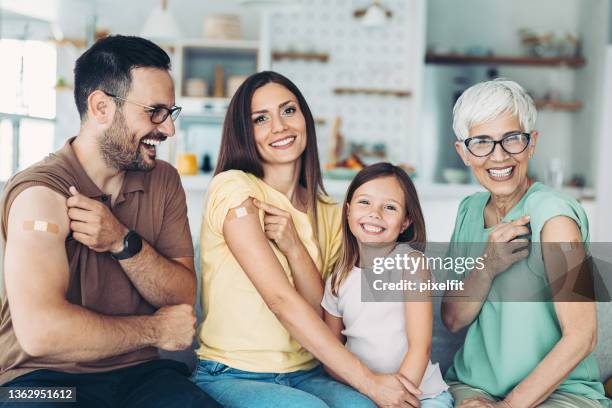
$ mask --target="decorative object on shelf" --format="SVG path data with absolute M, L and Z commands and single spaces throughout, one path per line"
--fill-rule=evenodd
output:
M 183 153 L 179 154 L 177 162 L 177 169 L 180 175 L 194 175 L 198 173 L 197 159 L 196 155 L 192 153 Z
M 215 68 L 214 88 L 214 92 L 213 96 L 216 97 L 224 97 L 224 70 L 222 66 L 220 65 L 216 65 Z
M 442 169 L 442 176 L 445 182 L 451 184 L 463 184 L 467 182 L 469 174 L 464 170 L 456 168 L 449 168 L 451 167 Z
M 585 64 L 585 60 L 580 57 L 545 57 L 523 56 L 472 56 L 461 54 L 436 54 L 428 53 L 426 56 L 426 63 L 441 64 L 476 64 L 499 65 L 516 65 L 539 66 L 566 66 L 578 68 Z
M 570 33 L 562 34 L 551 32 L 544 32 L 540 33 L 528 28 L 521 28 L 518 32 L 523 46 L 529 55 L 543 57 L 558 57 L 560 56 L 571 57 L 579 55 L 580 45 L 578 38 Z
M 386 24 L 387 20 L 391 18 L 393 14 L 390 10 L 386 8 L 381 4 L 380 0 L 374 0 L 372 4 L 365 8 L 355 10 L 353 14 L 355 18 L 361 19 L 362 25 L 369 27 L 380 27 Z
M 281 60 L 299 60 L 314 61 L 318 61 L 323 63 L 328 62 L 329 58 L 329 54 L 325 53 L 317 53 L 286 51 L 272 51 L 272 59 L 276 61 Z
M 208 95 L 208 83 L 204 79 L 198 78 L 189 78 L 185 80 L 185 84 L 184 95 L 190 97 L 204 97 Z
M 552 158 L 549 162 L 547 172 L 546 180 L 546 184 L 556 189 L 560 189 L 563 184 L 564 176 L 563 171 L 563 167 L 562 162 L 560 158 Z
M 226 97 L 231 98 L 246 79 L 247 77 L 248 76 L 238 75 L 232 75 L 227 78 L 226 91 Z
M 218 15 L 207 15 L 204 19 L 204 28 L 203 32 L 205 38 L 212 39 L 235 40 L 240 39 L 242 34 L 240 16 L 229 14 L 220 14 Z
M 336 167 L 336 163 L 340 162 L 340 157 L 342 156 L 344 145 L 344 138 L 340 131 L 342 120 L 340 116 L 337 116 L 333 123 L 329 140 L 328 153 L 328 160 L 325 167 L 329 169 Z
M 64 77 L 61 76 L 57 78 L 57 79 L 55 87 L 55 90 L 59 92 L 60 91 L 71 91 L 73 90 L 73 86 L 68 84 L 67 83 Z
M 210 155 L 207 153 L 206 155 L 205 153 L 203 157 L 201 169 L 203 173 L 210 173 L 213 169 Z
M 153 9 L 145 22 L 139 36 L 152 40 L 160 42 L 167 42 L 176 40 L 182 37 L 181 31 L 173 16 L 167 9 L 167 0 L 161 0 L 161 6 Z
M 370 88 L 343 88 L 335 88 L 334 91 L 335 94 L 356 94 L 377 95 L 386 96 L 407 97 L 411 96 L 411 91 L 401 90 L 380 89 Z

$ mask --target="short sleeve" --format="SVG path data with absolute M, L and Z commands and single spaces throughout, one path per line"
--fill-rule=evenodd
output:
M 530 216 L 530 226 L 532 233 L 532 242 L 540 242 L 542 229 L 547 221 L 558 216 L 565 216 L 574 220 L 580 229 L 583 241 L 588 242 L 589 238 L 589 230 L 588 219 L 584 210 L 580 204 L 574 198 L 552 191 L 544 191 L 535 193 L 529 197 L 525 204 L 525 214 Z
M 328 248 L 328 252 L 326 255 L 326 260 L 322 274 L 323 278 L 329 277 L 333 271 L 339 258 L 342 244 L 342 226 L 341 222 L 342 212 L 340 205 L 330 204 L 333 208 L 329 211 L 332 213 L 328 227 L 330 230 L 328 233 L 330 238 L 330 242 Z
M 338 302 L 339 298 L 332 293 L 331 286 L 331 275 L 326 281 L 325 285 L 324 294 L 321 305 L 330 315 L 337 317 L 342 317 L 341 313 L 338 306 Z
M 166 257 L 171 258 L 190 257 L 194 257 L 194 249 L 187 214 L 186 195 L 181 182 L 179 174 L 174 167 L 168 165 L 166 173 L 164 177 L 165 192 L 163 218 L 161 230 L 158 238 L 155 243 L 155 249 Z
M 217 174 L 210 182 L 205 202 L 205 221 L 214 232 L 222 236 L 223 223 L 230 209 L 237 207 L 250 197 L 256 198 L 260 200 L 264 200 L 263 194 L 244 172 L 236 170 L 231 170 Z

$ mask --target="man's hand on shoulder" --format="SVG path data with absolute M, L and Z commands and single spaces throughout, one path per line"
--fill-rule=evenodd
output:
M 87 197 L 78 192 L 75 187 L 70 186 L 70 191 L 72 195 L 65 201 L 68 208 L 68 216 L 70 219 L 70 228 L 73 232 L 73 238 L 89 248 L 97 252 L 120 252 L 123 248 L 123 239 L 129 230 L 120 222 L 119 222 L 107 206 L 97 201 Z

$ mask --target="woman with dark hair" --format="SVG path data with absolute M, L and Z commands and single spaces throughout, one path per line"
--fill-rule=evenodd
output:
M 417 389 L 401 375 L 376 375 L 344 348 L 322 321 L 323 278 L 328 276 L 337 260 L 341 243 L 341 209 L 327 198 L 322 185 L 313 117 L 300 91 L 290 80 L 275 72 L 261 72 L 248 78 L 232 98 L 225 121 L 220 153 L 215 176 L 209 185 L 201 231 L 204 321 L 199 332 L 198 366 L 193 381 L 224 406 L 270 407 L 274 406 L 325 407 L 332 406 L 371 407 L 375 404 L 391 406 L 418 406 Z M 317 360 L 321 360 L 346 382 L 370 398 L 327 376 Z

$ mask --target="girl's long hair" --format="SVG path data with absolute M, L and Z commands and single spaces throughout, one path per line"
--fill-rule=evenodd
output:
M 215 174 L 234 169 L 250 173 L 261 179 L 265 176 L 261 158 L 258 153 L 255 141 L 253 126 L 251 105 L 253 96 L 256 90 L 270 83 L 275 83 L 283 86 L 295 96 L 305 119 L 306 129 L 306 146 L 301 158 L 301 166 L 299 178 L 299 184 L 307 190 L 307 206 L 316 230 L 317 222 L 317 205 L 320 195 L 326 195 L 323 185 L 318 155 L 315 124 L 311 111 L 303 95 L 294 83 L 282 75 L 272 71 L 262 71 L 248 77 L 238 89 L 232 98 L 225 117 L 220 150 L 216 167 Z
M 336 296 L 342 283 L 359 261 L 359 245 L 349 226 L 348 219 L 348 207 L 356 190 L 365 183 L 382 177 L 394 177 L 399 183 L 404 195 L 404 204 L 406 211 L 406 217 L 411 220 L 411 225 L 398 236 L 397 241 L 408 243 L 414 248 L 420 251 L 424 251 L 426 242 L 426 232 L 424 219 L 416 190 L 410 178 L 403 169 L 386 162 L 381 162 L 366 167 L 359 172 L 352 181 L 348 189 L 342 210 L 342 224 L 343 240 L 339 260 L 332 275 L 331 282 L 332 293 Z

